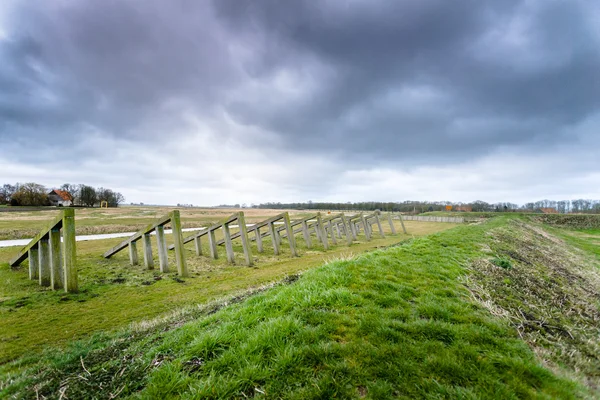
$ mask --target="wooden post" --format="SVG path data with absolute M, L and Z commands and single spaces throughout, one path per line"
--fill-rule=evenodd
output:
M 63 269 L 64 287 L 66 292 L 78 292 L 78 280 L 76 262 L 76 250 L 75 227 L 75 214 L 73 209 L 68 209 L 63 212 L 62 231 L 63 229 Z
M 378 226 L 379 232 L 381 236 L 382 237 L 384 238 L 385 236 L 380 219 L 378 214 L 376 214 L 376 222 Z
M 285 213 L 283 218 L 285 226 L 292 255 L 297 257 L 298 255 L 296 248 L 295 238 L 293 229 L 291 225 L 290 219 L 288 213 Z
M 194 240 L 195 246 L 195 250 L 197 255 L 200 256 L 203 254 L 202 249 L 201 237 L 195 237 Z
M 169 272 L 168 259 L 168 254 L 166 238 L 165 239 L 164 225 L 160 225 L 156 227 L 156 235 L 158 254 L 159 261 L 160 271 L 164 273 Z
M 151 240 L 150 233 L 145 233 L 143 236 L 143 246 L 144 264 L 147 269 L 150 270 L 154 269 L 154 263 L 152 251 Z
M 407 234 L 407 232 L 403 221 L 402 214 L 399 214 L 399 217 L 401 224 L 404 234 Z
M 350 230 L 349 229 L 347 220 L 344 214 L 342 214 L 341 219 L 342 219 L 343 229 L 344 233 L 345 233 L 348 246 L 349 246 L 352 244 L 353 240 L 353 236 Z
M 279 244 L 276 237 L 277 233 L 276 232 L 275 227 L 273 222 L 269 222 L 268 225 L 269 233 L 271 237 L 275 255 L 279 255 Z
M 39 268 L 39 251 L 37 247 L 33 247 L 28 251 L 29 267 L 29 279 L 32 280 L 37 280 L 39 276 L 38 272 Z
M 182 230 L 181 226 L 180 213 L 178 210 L 175 210 L 170 213 L 171 221 L 172 233 L 174 241 L 174 245 L 176 260 L 178 275 L 184 277 L 188 277 L 189 275 L 185 258 L 185 253 Z
M 397 233 L 395 227 L 393 223 L 393 221 L 391 213 L 388 213 L 388 222 L 389 222 L 392 233 L 394 236 Z
M 218 255 L 216 241 L 215 237 L 214 230 L 209 230 L 208 234 L 209 244 L 210 254 L 213 259 L 218 259 Z
M 232 243 L 230 230 L 228 224 L 226 223 L 222 225 L 222 228 L 224 236 L 224 240 L 226 249 L 226 253 L 228 262 L 233 263 L 235 262 L 235 256 Z
M 324 225 L 323 225 L 321 216 L 320 211 L 317 215 L 317 229 L 321 238 L 322 243 L 325 250 L 328 250 L 328 240 Z
M 137 242 L 133 241 L 131 242 L 130 242 L 128 246 L 129 250 L 129 254 L 130 262 L 132 266 L 138 265 L 139 263 L 137 248 Z
M 364 230 L 365 235 L 367 240 L 370 241 L 371 239 L 370 233 L 369 230 L 365 216 L 361 214 L 361 219 Z
M 312 243 L 309 230 L 308 227 L 308 225 L 306 221 L 303 221 L 302 224 L 302 229 L 304 240 L 308 249 L 312 248 Z
M 50 286 L 51 284 L 50 254 L 49 238 L 47 236 L 39 240 L 39 284 L 42 286 Z
M 254 229 L 255 234 L 255 238 L 257 245 L 257 249 L 259 253 L 261 253 L 263 252 L 262 235 L 261 237 L 260 227 L 259 229 L 258 227 Z
M 50 244 L 50 263 L 51 283 L 51 287 L 54 291 L 63 287 L 63 282 L 61 256 L 61 234 L 59 228 L 52 228 L 49 234 Z
M 333 228 L 333 224 L 331 220 L 329 220 L 328 223 L 329 233 L 330 231 L 332 243 L 335 245 L 337 244 L 337 239 L 336 241 L 335 233 Z
M 341 239 L 342 237 L 342 236 L 339 223 L 337 221 L 335 224 L 335 230 L 337 237 L 337 238 Z
M 252 254 L 246 225 L 245 220 L 244 213 L 240 212 L 238 215 L 238 220 L 239 230 L 246 262 L 246 266 L 253 266 L 253 258 Z

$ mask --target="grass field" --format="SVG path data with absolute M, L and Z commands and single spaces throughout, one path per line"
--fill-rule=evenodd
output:
M 19 337 L 1 341 L 14 344 L 12 357 L 22 356 L 0 367 L 0 397 L 103 398 L 377 398 L 597 398 L 600 394 L 600 281 L 598 253 L 593 244 L 600 240 L 599 232 L 547 227 L 527 220 L 502 217 L 471 225 L 458 225 L 409 222 L 406 227 L 415 234 L 444 230 L 424 237 L 407 238 L 402 235 L 339 247 L 328 252 L 303 250 L 303 258 L 283 257 L 278 261 L 266 254 L 253 269 L 200 260 L 191 263 L 194 277 L 178 283 L 172 275 L 153 282 L 155 273 L 129 267 L 124 256 L 105 262 L 97 255 L 94 241 L 81 250 L 88 291 L 63 301 L 64 295 L 33 289 L 24 277 L 6 281 L 24 272 L 2 270 L 1 281 L 21 291 L 31 302 L 2 312 L 2 317 L 23 313 L 1 327 L 0 332 L 16 329 L 23 320 Z M 48 326 L 57 322 L 68 333 L 38 329 L 36 320 Z M 280 281 L 272 288 L 267 282 Z
M 182 218 L 182 228 L 206 226 L 213 224 L 239 210 L 229 209 L 199 208 L 153 207 L 126 206 L 118 208 L 76 208 L 76 234 L 81 235 L 126 232 L 139 230 L 157 218 L 175 209 L 180 210 Z M 0 240 L 9 239 L 32 238 L 44 223 L 60 213 L 60 208 L 47 208 L 49 210 L 0 213 Z M 289 212 L 292 217 L 311 214 L 305 211 L 285 210 L 243 209 L 247 222 L 256 222 L 285 211 Z
M 80 294 L 67 294 L 60 291 L 53 292 L 28 279 L 26 262 L 18 269 L 12 269 L 6 264 L 19 248 L 0 248 L 0 363 L 38 351 L 48 346 L 62 345 L 70 340 L 81 338 L 98 331 L 111 330 L 145 318 L 151 318 L 191 305 L 199 304 L 249 288 L 261 286 L 319 265 L 331 258 L 344 257 L 396 243 L 414 236 L 420 236 L 453 227 L 453 224 L 427 224 L 410 222 L 406 225 L 411 235 L 396 235 L 368 242 L 361 236 L 351 247 L 341 244 L 325 252 L 319 245 L 307 250 L 300 234 L 297 241 L 301 257 L 292 257 L 284 239 L 283 254 L 274 256 L 269 240 L 265 240 L 265 253 L 258 253 L 255 245 L 252 246 L 255 259 L 255 268 L 244 267 L 240 242 L 235 240 L 236 265 L 227 265 L 224 248 L 219 248 L 219 260 L 196 256 L 192 242 L 186 246 L 186 259 L 191 278 L 179 279 L 175 272 L 163 274 L 156 270 L 145 270 L 143 266 L 131 267 L 126 250 L 107 260 L 100 255 L 124 239 L 77 242 Z M 232 212 L 219 210 L 212 214 L 203 214 L 205 219 L 215 221 Z M 268 210 L 263 215 L 250 213 L 250 219 L 259 220 L 279 212 Z M 127 218 L 125 212 L 112 213 L 109 220 Z M 174 257 L 170 254 L 171 270 L 175 271 Z M 204 254 L 208 254 L 208 244 L 204 243 Z M 388 235 L 391 230 L 384 224 Z M 167 240 L 171 243 L 171 236 L 167 234 Z M 87 214 L 91 218 L 99 217 Z

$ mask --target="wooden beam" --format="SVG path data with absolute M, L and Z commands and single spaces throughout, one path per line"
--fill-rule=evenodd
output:
M 63 269 L 64 287 L 65 291 L 70 293 L 78 291 L 78 278 L 76 260 L 76 250 L 75 227 L 75 218 L 73 209 L 68 209 L 63 212 L 62 230 L 63 234 Z
M 188 277 L 189 275 L 185 258 L 183 236 L 182 232 L 180 212 L 177 210 L 173 210 L 169 215 L 171 220 L 172 230 L 172 234 L 174 242 L 175 255 L 178 275 L 184 277 Z
M 61 234 L 59 229 L 53 228 L 50 232 L 49 238 L 50 240 L 50 262 L 51 284 L 51 288 L 55 290 L 63 288 L 63 274 L 61 258 Z
M 171 222 L 171 214 L 162 217 L 155 221 L 155 222 L 148 225 L 139 231 L 116 246 L 104 253 L 102 257 L 109 258 L 120 251 L 124 249 L 128 246 L 130 242 L 134 242 L 142 239 L 144 234 L 149 234 L 155 230 L 159 226 L 163 226 L 170 222 Z
M 11 267 L 13 267 L 21 264 L 24 260 L 28 258 L 30 249 L 38 247 L 38 242 L 44 237 L 48 235 L 50 231 L 54 228 L 60 229 L 62 227 L 63 217 L 67 211 L 73 213 L 73 209 L 68 209 L 61 212 L 59 216 L 56 217 L 31 240 L 26 246 L 22 248 L 19 252 L 9 263 Z
M 163 225 L 156 227 L 156 237 L 158 254 L 160 271 L 164 273 L 169 272 L 168 259 L 168 255 L 167 244 Z

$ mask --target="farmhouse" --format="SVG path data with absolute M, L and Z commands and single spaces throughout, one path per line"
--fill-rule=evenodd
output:
M 71 206 L 73 198 L 71 194 L 66 191 L 56 189 L 47 194 L 51 205 L 54 206 Z

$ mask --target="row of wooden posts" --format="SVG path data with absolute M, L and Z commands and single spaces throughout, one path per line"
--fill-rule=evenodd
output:
M 296 246 L 295 235 L 301 232 L 307 248 L 312 248 L 312 240 L 311 236 L 313 232 L 326 251 L 329 247 L 329 239 L 334 244 L 343 237 L 350 246 L 362 229 L 366 238 L 370 241 L 376 224 L 381 237 L 385 237 L 381 221 L 382 214 L 378 212 L 368 215 L 360 214 L 348 217 L 343 214 L 324 217 L 319 213 L 292 221 L 287 211 L 247 227 L 244 212 L 237 212 L 220 222 L 184 238 L 182 233 L 180 214 L 178 210 L 174 210 L 138 232 L 103 254 L 106 259 L 127 248 L 129 252 L 130 264 L 139 265 L 137 242 L 142 241 L 144 264 L 147 269 L 154 269 L 151 234 L 156 235 L 160 272 L 169 272 L 168 250 L 174 250 L 178 275 L 185 277 L 189 275 L 186 263 L 184 244 L 194 241 L 196 255 L 202 255 L 202 238 L 208 237 L 210 256 L 214 259 L 218 258 L 217 246 L 224 245 L 229 263 L 233 263 L 235 259 L 232 240 L 241 238 L 246 266 L 252 266 L 254 262 L 250 242 L 255 241 L 259 253 L 264 252 L 263 241 L 264 237 L 270 237 L 275 255 L 280 254 L 283 238 L 287 239 L 292 256 L 299 256 Z M 63 288 L 67 292 L 77 292 L 78 286 L 76 258 L 74 209 L 66 209 L 35 237 L 11 260 L 10 265 L 14 267 L 29 259 L 29 278 L 55 290 Z M 165 227 L 167 223 L 171 225 L 174 244 L 168 247 L 165 236 Z M 392 234 L 396 234 L 391 213 L 386 215 Z M 222 229 L 223 239 L 217 241 L 215 233 Z M 230 229 L 237 224 L 238 231 L 232 234 Z M 400 221 L 405 234 L 406 229 L 400 215 Z
M 144 264 L 147 269 L 154 269 L 150 234 L 155 231 L 161 272 L 168 272 L 167 243 L 164 234 L 164 225 L 171 222 L 174 242 L 168 249 L 175 250 L 178 275 L 185 277 L 189 275 L 184 255 L 184 245 L 193 241 L 197 256 L 203 255 L 202 240 L 207 239 L 211 258 L 218 259 L 218 246 L 225 245 L 227 261 L 234 264 L 235 256 L 232 241 L 240 237 L 246 265 L 252 266 L 254 262 L 250 242 L 255 241 L 259 253 L 264 252 L 263 241 L 264 237 L 271 237 L 274 254 L 279 255 L 284 237 L 286 238 L 292 255 L 299 256 L 296 245 L 295 234 L 302 233 L 307 249 L 312 247 L 312 231 L 321 243 L 326 251 L 329 247 L 329 239 L 334 244 L 345 237 L 348 245 L 352 244 L 362 229 L 368 241 L 372 239 L 373 225 L 377 225 L 380 236 L 385 237 L 379 211 L 369 215 L 360 214 L 348 217 L 343 214 L 324 217 L 319 213 L 297 220 L 291 221 L 287 211 L 247 227 L 243 211 L 235 213 L 221 221 L 183 239 L 179 212 L 175 211 L 143 229 L 106 252 L 102 256 L 109 258 L 128 247 L 131 265 L 139 265 L 136 242 L 142 240 L 143 246 Z M 392 234 L 396 233 L 391 213 L 386 215 Z M 217 241 L 215 233 L 221 229 L 224 238 Z M 237 227 L 238 231 L 232 234 L 230 228 Z M 400 216 L 400 221 L 405 234 L 406 229 Z
M 64 288 L 65 292 L 76 292 L 78 288 L 78 280 L 76 264 L 75 222 L 73 209 L 65 209 L 43 229 L 9 262 L 11 267 L 17 266 L 27 259 L 29 260 L 29 279 L 38 280 L 40 285 L 50 287 L 55 290 Z

